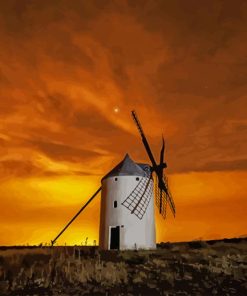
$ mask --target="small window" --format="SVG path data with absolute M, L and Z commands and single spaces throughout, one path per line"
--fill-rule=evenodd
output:
M 139 181 L 139 177 L 136 177 L 136 181 Z
M 119 180 L 117 179 L 119 178 L 115 178 L 115 181 Z
M 114 208 L 117 208 L 117 201 L 114 201 Z

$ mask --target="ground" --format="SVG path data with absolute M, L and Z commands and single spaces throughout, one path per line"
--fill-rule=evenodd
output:
M 247 295 L 247 238 L 216 241 L 197 241 L 181 243 L 159 243 L 157 250 L 151 251 L 140 250 L 136 251 L 101 251 L 96 247 L 75 246 L 53 247 L 0 247 L 0 295 L 80 295 L 239 295 Z

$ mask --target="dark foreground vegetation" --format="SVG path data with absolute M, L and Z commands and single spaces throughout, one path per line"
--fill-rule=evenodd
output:
M 93 295 L 239 295 L 247 295 L 247 238 L 217 241 L 197 241 L 186 243 L 160 243 L 156 251 L 128 251 L 120 252 L 116 251 L 106 252 L 100 251 L 95 247 L 18 247 L 0 247 L 0 295 Z

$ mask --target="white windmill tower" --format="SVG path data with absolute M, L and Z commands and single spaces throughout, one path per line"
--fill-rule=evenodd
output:
M 152 249 L 156 247 L 155 234 L 154 197 L 155 192 L 155 202 L 160 214 L 165 218 L 167 205 L 168 203 L 174 216 L 175 216 L 175 205 L 168 187 L 168 179 L 164 176 L 163 171 L 167 166 L 164 160 L 164 138 L 163 141 L 160 156 L 160 164 L 156 163 L 135 111 L 132 111 L 132 115 L 139 131 L 144 145 L 152 165 L 135 163 L 127 154 L 122 162 L 121 162 L 106 175 L 102 179 L 102 185 L 62 230 L 52 242 L 52 246 L 60 236 L 96 196 L 101 190 L 101 210 L 100 225 L 99 246 L 103 249 L 118 249 L 122 250 L 127 249 Z M 152 174 L 155 173 L 155 190 L 153 190 L 154 185 Z
M 135 163 L 127 154 L 123 160 L 111 171 L 102 179 L 101 209 L 99 243 L 101 249 L 136 249 L 140 248 L 145 249 L 156 249 L 155 224 L 153 190 L 153 182 L 149 165 L 139 164 Z

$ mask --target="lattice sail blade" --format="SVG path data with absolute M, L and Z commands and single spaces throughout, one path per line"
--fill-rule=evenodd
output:
M 166 198 L 167 203 L 168 203 L 171 210 L 174 216 L 175 216 L 175 210 L 176 212 L 175 206 L 172 195 L 169 189 L 168 183 L 168 179 L 165 175 L 163 178 L 163 182 L 165 183 L 166 187 L 166 191 L 164 191 Z
M 162 218 L 166 218 L 167 210 L 167 196 L 165 192 L 166 191 L 161 190 L 159 187 L 158 181 L 158 177 L 156 175 L 155 188 L 155 201 L 157 207 L 158 207 L 160 214 L 164 217 Z
M 158 185 L 158 178 L 156 174 L 155 176 L 155 202 L 157 207 L 160 208 L 160 189 Z
M 122 205 L 126 207 L 129 211 L 136 216 L 141 220 L 143 217 L 146 211 L 152 196 L 153 192 L 153 182 L 151 182 L 152 178 L 151 174 L 147 174 L 147 176 L 142 178 L 134 189 L 127 197 L 122 203 Z

